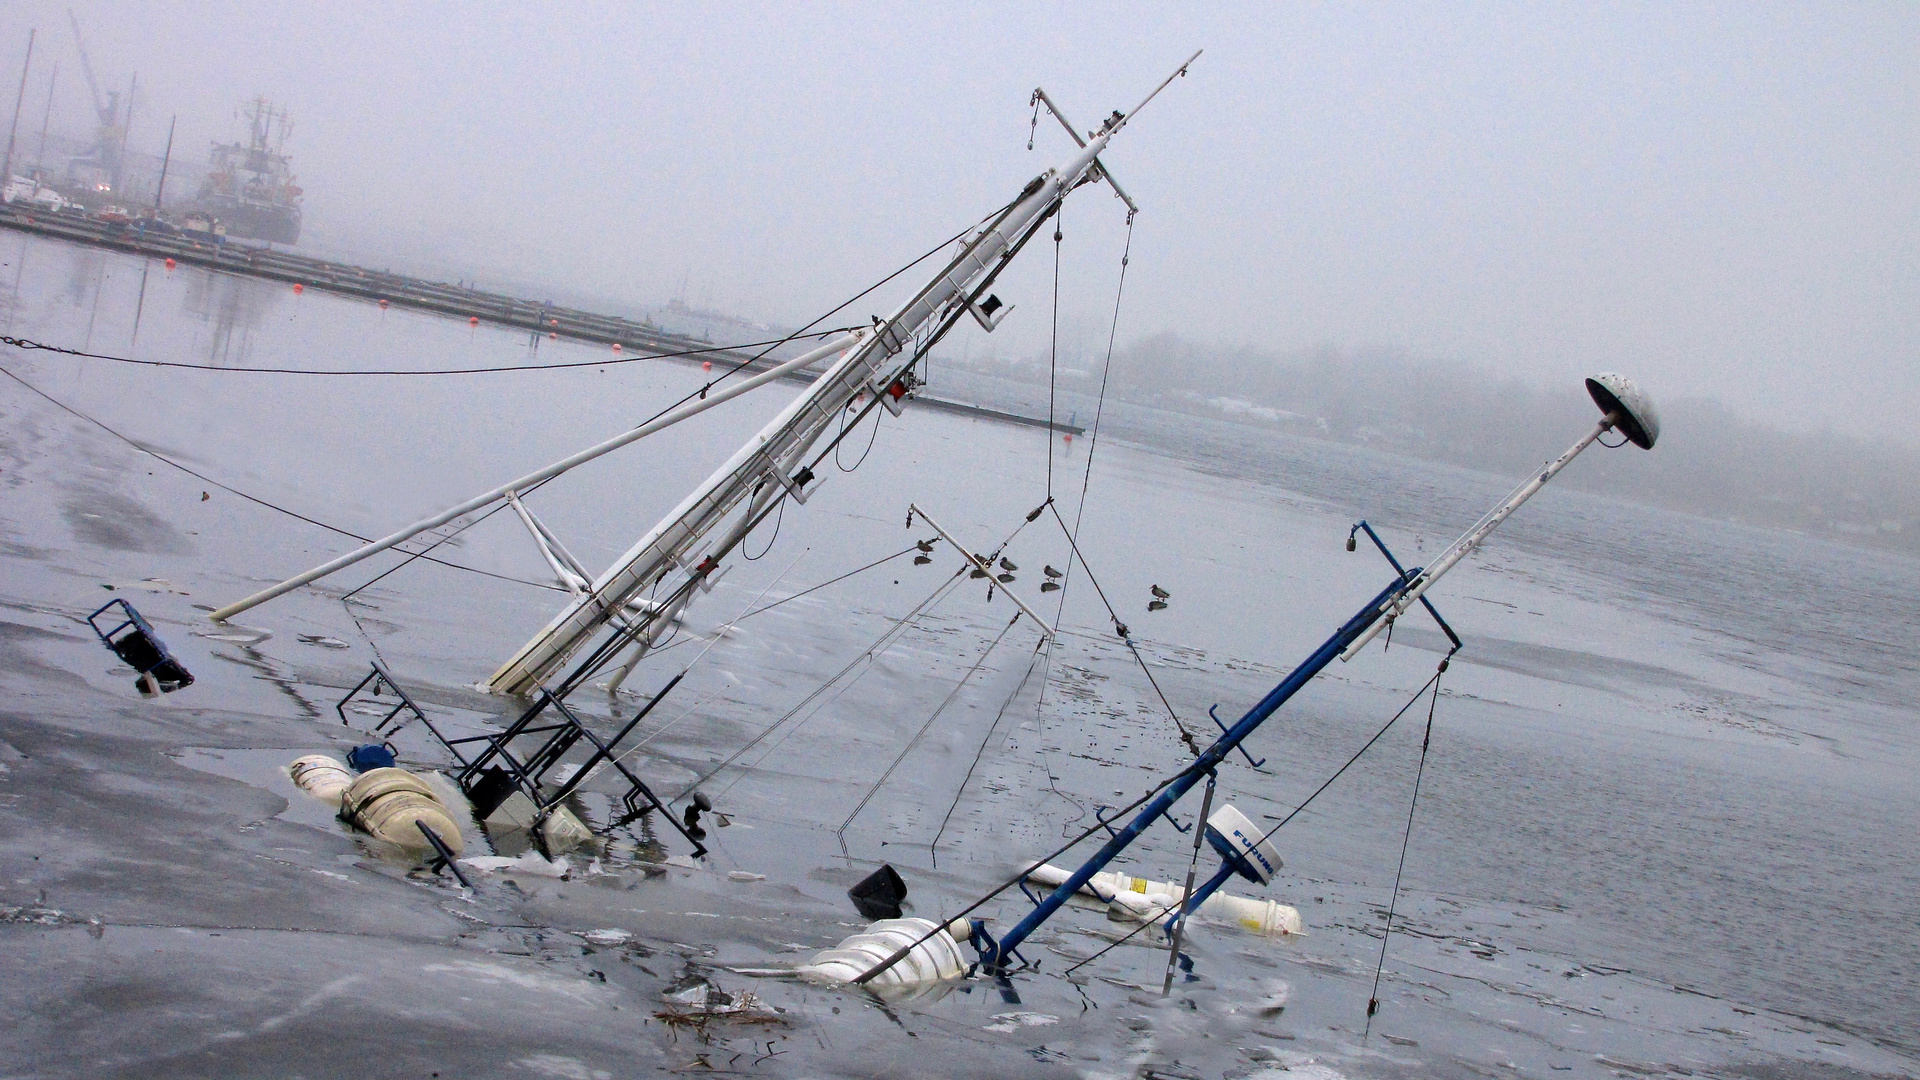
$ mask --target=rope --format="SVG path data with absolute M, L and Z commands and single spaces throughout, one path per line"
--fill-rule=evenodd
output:
M 1440 676 L 1447 669 L 1447 661 L 1443 659 L 1433 679 L 1433 691 L 1412 795 L 1396 875 L 1374 979 L 1367 1008 L 1363 1040 L 1370 1034 L 1371 1021 L 1379 1009 L 1378 991 L 1402 880 L 1414 816 L 1429 750 L 1437 701 L 1440 691 Z
M 675 799 L 683 798 L 718 773 L 728 767 L 812 703 L 862 661 L 873 657 L 891 643 L 891 639 L 904 631 L 908 625 L 944 596 L 965 577 L 966 567 L 962 567 L 901 618 L 888 627 L 869 647 L 735 752 L 689 784 Z
M 1028 667 L 1019 682 L 1003 702 L 981 743 L 943 819 L 940 827 L 929 846 L 937 870 L 937 847 L 970 781 L 1007 710 L 1027 685 L 1040 658 L 1040 643 L 1036 643 L 1036 647 Z
M 765 347 L 771 348 L 805 338 L 825 337 L 850 332 L 858 327 L 843 327 L 832 330 L 800 332 L 780 338 L 728 346 L 715 346 L 618 358 L 543 364 L 528 364 L 465 368 L 340 370 L 336 369 L 240 367 L 133 358 L 50 345 L 27 339 L 0 335 L 0 344 L 28 351 L 46 351 L 60 354 L 132 365 L 241 374 L 264 374 L 314 376 L 418 376 L 467 375 L 615 366 L 653 360 L 723 353 Z
M 1072 553 L 1086 569 L 1088 579 L 1093 585 L 1115 626 L 1117 634 L 1129 650 L 1178 729 L 1182 740 L 1197 758 L 1202 752 L 1194 735 L 1182 722 L 1131 638 L 1129 629 L 1118 617 L 1091 568 L 1079 550 L 1076 542 L 1056 508 L 1053 512 L 1055 519 L 1067 535 Z
M 1108 387 L 1113 352 L 1117 335 L 1117 326 L 1130 258 L 1133 218 L 1129 215 L 1112 319 L 1110 325 L 1110 334 L 1096 406 L 1096 415 L 1088 433 L 1087 457 L 1083 469 L 1083 483 L 1074 526 L 1067 536 L 1077 558 L 1077 536 L 1082 523 L 1090 484 L 1090 474 Z M 1062 578 L 1062 587 L 1056 610 L 1055 627 L 1060 624 L 1066 597 L 1066 587 L 1070 582 L 1075 560 L 1070 559 L 1068 568 Z M 1040 701 L 1036 705 L 1036 710 L 1043 706 L 1045 690 L 1050 680 L 1050 667 L 1056 641 L 1049 640 L 1043 676 Z M 1049 442 L 1049 462 L 1051 462 L 1051 442 Z
M 1047 450 L 1046 459 L 1046 495 L 1051 500 L 1053 493 L 1053 435 L 1056 407 L 1057 358 L 1058 348 L 1059 295 L 1063 231 L 1060 220 L 1061 214 L 1056 214 L 1056 226 L 1053 236 L 1055 247 L 1053 265 L 1053 275 L 1049 365 L 1048 424 L 1043 433 Z
M 54 398 L 6 368 L 0 366 L 0 373 L 67 413 L 98 428 L 134 449 L 186 474 L 247 501 L 339 535 L 365 543 L 371 540 L 349 530 L 316 519 L 250 494 L 216 480 L 146 446 L 95 418 Z M 565 591 L 559 586 L 533 581 L 448 561 L 423 554 L 419 556 L 439 565 L 509 582 L 555 591 Z
M 1017 609 L 1014 616 L 978 656 L 973 664 L 962 676 L 902 750 L 897 755 L 869 789 L 849 815 L 835 831 L 841 837 L 854 820 L 891 776 L 898 766 L 917 746 L 936 720 L 957 697 L 1020 618 L 1021 614 Z

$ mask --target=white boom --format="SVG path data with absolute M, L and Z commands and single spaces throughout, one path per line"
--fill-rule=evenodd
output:
M 518 494 L 539 483 L 784 376 L 814 364 L 830 354 L 846 349 L 857 338 L 844 334 L 811 351 L 682 406 L 637 427 L 408 526 L 396 532 L 209 614 L 213 621 L 225 621 L 242 612 L 450 522 L 464 514 Z

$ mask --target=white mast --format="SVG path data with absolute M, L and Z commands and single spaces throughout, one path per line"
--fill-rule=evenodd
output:
M 972 235 L 962 252 L 892 315 L 859 332 L 858 341 L 819 378 L 654 527 L 489 678 L 487 688 L 496 693 L 529 693 L 592 639 L 612 617 L 645 590 L 673 584 L 643 621 L 623 629 L 637 656 L 645 652 L 691 600 L 697 588 L 710 588 L 723 560 L 777 501 L 790 494 L 803 501 L 819 483 L 803 459 L 858 395 L 873 394 L 894 411 L 913 384 L 914 365 L 962 314 L 969 314 L 991 331 L 999 304 L 982 296 L 1003 267 L 1076 186 L 1109 177 L 1097 157 L 1132 115 L 1115 113 L 1069 160 L 1031 181 L 1006 211 Z M 743 501 L 747 506 L 717 540 L 704 548 L 703 542 Z

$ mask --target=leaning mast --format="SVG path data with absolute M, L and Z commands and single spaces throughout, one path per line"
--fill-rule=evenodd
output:
M 568 567 L 574 600 L 483 684 L 491 692 L 515 695 L 534 692 L 611 623 L 616 629 L 565 681 L 561 694 L 626 652 L 628 657 L 610 683 L 616 686 L 700 591 L 707 591 L 724 570 L 720 564 L 756 526 L 789 495 L 803 504 L 820 483 L 806 459 L 844 410 L 871 395 L 861 415 L 880 404 L 899 415 L 903 400 L 918 384 L 916 366 L 964 314 L 991 332 L 1010 309 L 988 291 L 1000 274 L 1074 189 L 1087 183 L 1106 182 L 1133 213 L 1135 208 L 1099 157 L 1115 135 L 1199 55 L 1197 51 L 1129 113 L 1113 112 L 1099 129 L 1083 134 L 1066 121 L 1043 91 L 1034 92 L 1063 123 L 1079 149 L 1071 158 L 1033 179 L 986 224 L 970 232 L 957 255 L 892 314 L 754 376 L 671 410 L 640 426 L 453 506 L 208 614 L 220 622 L 498 502 L 512 502 L 543 482 L 794 370 L 829 361 L 828 369 L 591 584 Z M 540 527 L 515 503 L 551 562 L 553 555 Z
M 847 406 L 868 393 L 897 414 L 901 400 L 917 383 L 914 372 L 919 361 L 962 315 L 970 315 L 990 332 L 1005 313 L 987 291 L 1002 270 L 1077 186 L 1110 178 L 1098 156 L 1134 114 L 1192 62 L 1191 58 L 1129 114 L 1114 113 L 1099 130 L 1089 133 L 1074 156 L 1030 181 L 1006 209 L 970 236 L 961 252 L 891 315 L 862 330 L 828 370 L 682 501 L 490 677 L 486 688 L 500 694 L 525 694 L 537 688 L 612 622 L 619 624 L 615 649 L 631 648 L 626 668 L 646 652 L 699 591 L 707 590 L 724 570 L 720 564 L 779 500 L 790 495 L 803 503 L 820 482 L 804 459 Z M 672 581 L 665 598 L 635 618 L 631 602 Z

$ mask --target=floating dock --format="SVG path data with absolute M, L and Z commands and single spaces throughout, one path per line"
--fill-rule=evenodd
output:
M 711 342 L 670 333 L 648 323 L 388 272 L 238 242 L 216 243 L 187 234 L 150 232 L 131 226 L 100 221 L 86 215 L 0 206 L 0 227 L 52 239 L 296 285 L 375 302 L 609 346 L 639 355 L 699 352 L 692 356 L 667 358 L 745 365 L 749 372 L 777 364 L 776 357 L 755 360 L 746 352 L 717 347 Z M 920 395 L 912 400 L 921 407 L 1080 436 L 1084 430 L 1076 425 Z M 785 375 L 794 381 L 811 382 L 814 372 Z

